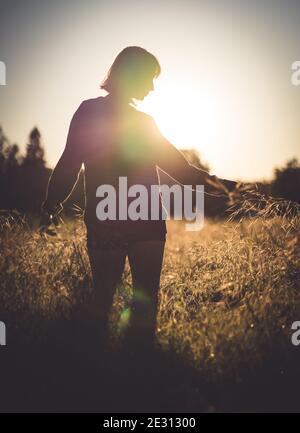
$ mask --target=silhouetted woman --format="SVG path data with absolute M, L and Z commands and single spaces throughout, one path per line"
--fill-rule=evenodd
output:
M 152 185 L 158 185 L 157 166 L 181 184 L 188 185 L 204 185 L 206 189 L 211 189 L 210 180 L 219 179 L 188 163 L 182 153 L 178 150 L 161 134 L 154 121 L 150 116 L 134 109 L 134 100 L 142 100 L 153 88 L 153 81 L 160 73 L 160 66 L 158 60 L 143 48 L 132 46 L 124 49 L 118 54 L 101 86 L 109 94 L 82 102 L 72 118 L 65 149 L 49 180 L 47 196 L 42 209 L 49 215 L 56 215 L 76 184 L 80 168 L 84 165 L 86 200 L 85 221 L 87 229 L 87 244 L 94 284 L 94 294 L 93 305 L 105 330 L 116 287 L 121 283 L 126 257 L 128 257 L 133 281 L 133 299 L 131 307 L 131 320 L 133 328 L 137 326 L 152 338 L 155 331 L 159 287 L 166 235 L 166 224 L 160 208 L 160 218 L 156 220 L 109 219 L 102 221 L 97 218 L 96 210 L 99 199 L 96 195 L 97 188 L 103 184 L 114 186 L 118 194 L 119 177 L 126 177 L 128 185 L 144 185 L 149 192 Z M 236 182 L 222 180 L 229 189 L 234 189 Z

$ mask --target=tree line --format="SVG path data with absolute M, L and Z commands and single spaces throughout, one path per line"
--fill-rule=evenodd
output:
M 52 171 L 46 164 L 44 149 L 42 143 L 40 131 L 35 126 L 30 132 L 24 155 L 17 144 L 11 144 L 0 126 L 0 210 L 14 210 L 24 214 L 39 214 L 46 192 L 47 184 Z M 300 164 L 297 158 L 293 158 L 282 167 L 274 169 L 274 175 L 271 182 L 259 183 L 259 188 L 262 193 L 300 203 Z M 65 213 L 73 214 L 84 208 L 84 185 L 82 172 L 77 185 L 65 205 Z M 224 207 L 215 199 L 211 197 L 206 197 L 205 208 L 206 214 L 211 216 L 223 213 Z M 184 150 L 183 152 L 188 160 L 197 166 L 209 172 L 209 167 L 202 162 L 198 153 L 194 150 Z M 162 183 L 173 184 L 172 180 L 162 173 L 160 179 Z

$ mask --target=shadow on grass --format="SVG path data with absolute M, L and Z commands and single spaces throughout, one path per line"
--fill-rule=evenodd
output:
M 35 336 L 25 333 L 25 326 L 20 330 L 15 329 L 8 333 L 8 346 L 0 348 L 1 380 L 0 412 L 76 412 L 123 413 L 154 412 L 159 413 L 233 411 L 280 411 L 291 412 L 300 410 L 297 397 L 300 375 L 298 365 L 300 350 L 293 348 L 293 365 L 284 362 L 285 354 L 270 353 L 269 357 L 254 375 L 247 372 L 241 373 L 242 380 L 225 379 L 217 383 L 213 383 L 190 365 L 184 357 L 177 355 L 173 349 L 166 350 L 157 345 L 151 344 L 141 335 L 129 338 L 109 351 L 104 350 L 104 345 L 89 325 L 77 320 L 59 320 L 50 326 L 43 326 L 43 320 L 39 318 L 35 327 Z M 27 328 L 34 326 L 31 321 Z
M 40 331 L 36 337 L 30 336 L 22 331 L 14 330 L 12 339 L 8 340 L 6 347 L 1 348 L 0 359 L 2 376 L 1 407 L 0 412 L 29 412 L 155 412 L 194 411 L 203 410 L 205 406 L 200 397 L 190 399 L 186 405 L 185 394 L 190 393 L 198 394 L 197 390 L 193 388 L 193 373 L 184 359 L 179 357 L 171 350 L 165 351 L 156 344 L 151 344 L 141 335 L 125 339 L 119 344 L 107 350 L 102 340 L 91 328 L 90 324 L 84 324 L 73 319 L 57 321 L 54 325 L 43 328 L 39 319 Z

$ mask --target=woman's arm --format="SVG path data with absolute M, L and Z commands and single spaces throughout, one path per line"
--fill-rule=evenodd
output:
M 74 114 L 70 124 L 65 148 L 61 157 L 52 173 L 48 182 L 46 198 L 42 206 L 43 211 L 49 214 L 57 214 L 62 208 L 62 204 L 71 194 L 77 182 L 82 164 L 83 160 L 82 156 L 84 132 L 83 130 L 84 124 L 82 118 L 82 108 L 85 102 L 83 102 Z
M 237 182 L 225 179 L 221 179 L 214 175 L 211 175 L 207 172 L 189 163 L 182 153 L 162 135 L 154 120 L 149 115 L 151 133 L 156 147 L 156 153 L 157 157 L 156 160 L 157 166 L 178 182 L 184 185 L 192 185 L 193 189 L 195 189 L 196 185 L 204 185 L 207 192 L 220 192 L 220 190 L 224 192 L 231 192 L 236 188 Z

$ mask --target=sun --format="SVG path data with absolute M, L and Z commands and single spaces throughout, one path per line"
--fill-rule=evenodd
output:
M 218 99 L 210 89 L 204 88 L 196 88 L 191 85 L 187 85 L 181 86 L 176 83 L 159 81 L 155 87 L 155 91 L 150 93 L 143 102 L 139 103 L 138 107 L 152 116 L 155 120 L 162 134 L 173 144 L 178 148 L 182 149 L 189 148 L 194 148 L 206 157 L 211 155 L 215 148 L 219 138 L 218 136 L 223 119 L 221 105 Z

